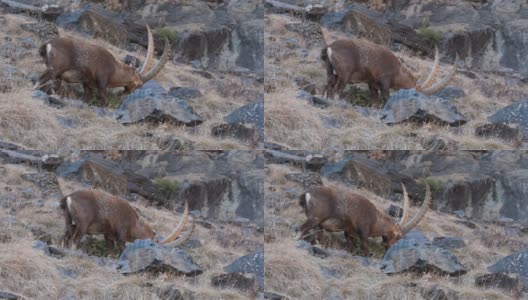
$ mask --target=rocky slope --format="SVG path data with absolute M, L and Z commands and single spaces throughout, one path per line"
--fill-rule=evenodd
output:
M 0 50 L 0 108 L 2 141 L 17 144 L 22 148 L 37 149 L 56 149 L 66 147 L 89 149 L 248 149 L 255 148 L 263 139 L 263 70 L 262 5 L 257 1 L 225 1 L 221 3 L 191 2 L 166 3 L 148 2 L 123 2 L 127 8 L 115 7 L 116 1 L 107 1 L 103 3 L 31 1 L 1 1 L 0 6 L 2 12 L 0 36 L 3 40 Z M 170 60 L 159 75 L 142 88 L 125 97 L 118 88 L 112 95 L 110 107 L 100 108 L 98 98 L 87 104 L 79 100 L 84 93 L 79 85 L 67 85 L 56 95 L 48 96 L 39 92 L 31 92 L 32 83 L 44 72 L 45 66 L 38 54 L 38 46 L 58 35 L 84 39 L 109 49 L 116 58 L 139 65 L 144 60 L 147 43 L 145 24 L 149 24 L 153 31 L 158 54 L 166 37 L 171 45 Z
M 111 152 L 81 152 L 58 157 L 35 151 L 23 153 L 4 151 L 0 155 L 2 179 L 0 183 L 0 278 L 0 294 L 26 298 L 80 299 L 121 298 L 125 295 L 132 298 L 167 299 L 244 299 L 258 297 L 264 287 L 264 269 L 262 216 L 253 211 L 263 211 L 262 186 L 250 185 L 260 158 L 239 153 L 191 152 L 187 153 Z M 80 250 L 64 249 L 59 242 L 64 230 L 64 221 L 58 206 L 58 200 L 64 195 L 87 187 L 97 187 L 128 199 L 146 221 L 162 234 L 167 234 L 177 223 L 181 216 L 182 197 L 188 197 L 193 221 L 195 225 L 191 237 L 180 249 L 170 252 L 141 241 L 128 245 L 123 255 L 117 259 L 115 251 L 107 251 L 102 237 L 84 238 Z M 229 194 L 218 189 L 217 185 L 207 181 L 207 176 L 218 177 L 221 173 L 231 185 Z M 199 167 L 187 163 L 192 158 L 211 168 Z M 181 164 L 167 164 L 171 156 L 178 157 Z M 194 186 L 200 186 L 209 192 L 194 193 Z M 212 175 L 211 167 L 216 164 L 220 169 Z M 254 205 L 250 209 L 240 203 Z M 188 174 L 186 179 L 177 174 Z
M 322 149 L 330 145 L 345 149 L 511 149 L 525 146 L 528 125 L 523 117 L 526 98 L 526 70 L 517 60 L 523 56 L 524 37 L 521 29 L 526 16 L 526 4 L 521 1 L 383 1 L 266 1 L 265 32 L 266 112 L 267 140 L 292 149 Z M 439 46 L 441 59 L 440 78 L 446 74 L 457 52 L 460 58 L 458 72 L 447 88 L 429 98 L 407 91 L 393 92 L 391 100 L 381 109 L 371 108 L 367 86 L 363 84 L 349 85 L 342 100 L 325 99 L 323 95 L 326 78 L 320 57 L 321 47 L 337 39 L 359 37 L 389 47 L 418 78 L 425 78 L 432 66 L 432 54 L 435 44 Z
M 332 153 L 322 153 L 307 151 L 266 151 L 265 208 L 265 246 L 266 291 L 297 299 L 433 299 L 523 299 L 526 295 L 526 284 L 528 276 L 521 266 L 526 265 L 525 254 L 528 246 L 526 239 L 528 220 L 523 214 L 524 199 L 528 193 L 523 188 L 512 185 L 524 170 L 525 153 L 505 151 L 477 152 L 375 151 Z M 306 188 L 322 184 L 366 195 L 382 211 L 396 215 L 399 211 L 401 195 L 400 181 L 407 186 L 412 203 L 411 215 L 415 214 L 424 197 L 424 181 L 429 184 L 433 192 L 431 207 L 420 224 L 386 252 L 380 247 L 381 239 L 370 239 L 371 258 L 362 257 L 359 251 L 350 253 L 344 250 L 344 238 L 342 234 L 324 233 L 316 239 L 307 236 L 307 241 L 294 241 L 296 230 L 307 219 L 297 201 L 298 197 Z M 486 188 L 471 187 L 473 183 L 485 176 L 492 192 L 487 194 Z

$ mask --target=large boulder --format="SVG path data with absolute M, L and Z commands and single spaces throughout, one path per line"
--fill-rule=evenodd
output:
M 412 239 L 402 239 L 396 244 L 390 247 L 381 262 L 381 269 L 387 274 L 395 274 L 405 272 L 423 273 L 424 272 L 434 272 L 442 275 L 459 276 L 465 274 L 467 271 L 464 266 L 460 263 L 456 257 L 447 250 L 428 244 L 418 243 Z
M 128 31 L 125 25 L 123 25 L 121 19 L 118 14 L 107 10 L 97 5 L 89 4 L 78 10 L 62 14 L 57 20 L 57 24 L 62 27 L 69 30 L 74 30 L 107 40 L 109 42 L 117 46 L 125 46 L 128 38 Z
M 527 136 L 528 130 L 528 99 L 524 99 L 498 110 L 492 115 L 488 117 L 488 121 L 493 123 L 518 124 L 523 132 L 524 136 Z
M 144 272 L 155 273 L 169 272 L 179 275 L 196 276 L 201 274 L 204 270 L 194 262 L 191 256 L 181 249 L 165 247 L 154 243 L 149 239 L 145 240 L 137 240 L 133 243 L 127 246 L 119 258 L 118 265 L 118 270 L 123 274 L 131 274 Z
M 255 251 L 243 256 L 237 259 L 230 264 L 224 267 L 224 271 L 228 273 L 251 273 L 255 275 L 260 288 L 263 289 L 264 287 L 264 247 L 260 247 Z
M 398 91 L 389 98 L 382 112 L 382 119 L 387 124 L 395 124 L 407 122 L 422 123 L 427 123 L 431 122 L 438 123 L 442 125 L 459 126 L 465 124 L 467 121 L 448 100 L 433 96 L 427 96 L 417 93 L 415 89 L 403 90 Z
M 523 250 L 505 257 L 499 260 L 494 264 L 488 267 L 488 271 L 495 273 L 515 273 L 519 275 L 523 282 L 525 287 L 528 287 L 528 250 Z
M 260 95 L 258 99 L 254 102 L 250 103 L 238 108 L 230 113 L 224 117 L 224 121 L 230 124 L 252 124 L 256 127 L 259 136 L 259 140 L 264 140 L 264 96 Z
M 145 122 L 154 123 L 158 123 L 167 122 L 189 126 L 195 126 L 203 123 L 203 119 L 197 115 L 189 104 L 185 100 L 171 96 L 169 94 L 144 86 L 143 88 L 135 90 L 134 92 L 126 96 L 116 113 L 118 121 L 123 124 L 129 124 Z

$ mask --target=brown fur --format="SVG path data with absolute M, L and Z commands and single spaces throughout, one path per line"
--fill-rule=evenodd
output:
M 367 237 L 382 237 L 386 248 L 395 243 L 402 235 L 399 225 L 391 218 L 378 210 L 368 199 L 361 195 L 353 193 L 347 193 L 341 192 L 333 188 L 320 186 L 320 187 L 313 188 L 300 196 L 300 204 L 304 209 L 308 219 L 300 228 L 300 235 L 303 235 L 312 229 L 319 227 L 332 232 L 344 231 L 348 246 L 350 249 L 354 238 L 360 238 L 362 249 L 366 255 L 368 254 Z M 310 193 L 310 200 L 306 202 L 306 194 Z
M 342 93 L 347 83 L 354 83 L 363 82 L 368 84 L 371 95 L 374 101 L 387 100 L 389 96 L 389 89 L 406 89 L 415 88 L 417 84 L 417 79 L 399 60 L 390 50 L 384 47 L 362 39 L 352 39 L 348 40 L 337 40 L 322 50 L 321 57 L 325 65 L 328 80 L 327 85 L 327 96 L 332 96 L 336 92 Z M 331 49 L 331 55 L 329 55 L 328 47 Z M 381 99 L 378 95 L 381 90 Z
M 41 46 L 40 53 L 42 55 L 47 67 L 47 71 L 38 79 L 38 83 L 44 83 L 50 80 L 62 79 L 68 82 L 82 82 L 85 93 L 85 97 L 89 99 L 94 89 L 98 90 L 100 96 L 104 101 L 104 105 L 108 104 L 106 93 L 106 88 L 125 87 L 126 92 L 130 92 L 142 86 L 143 82 L 134 68 L 115 59 L 113 55 L 107 50 L 100 46 L 91 44 L 77 39 L 66 37 L 59 37 Z M 51 46 L 51 52 L 47 53 L 46 47 Z
M 126 242 L 132 242 L 137 239 L 152 239 L 156 236 L 154 230 L 140 217 L 135 209 L 125 200 L 114 196 L 100 190 L 90 189 L 75 192 L 61 199 L 60 204 L 65 220 L 65 230 L 64 241 L 67 247 L 72 242 L 77 246 L 84 235 L 88 235 L 103 234 L 108 245 L 113 247 L 116 242 L 122 252 Z M 71 198 L 71 204 L 69 208 L 67 202 L 67 198 Z

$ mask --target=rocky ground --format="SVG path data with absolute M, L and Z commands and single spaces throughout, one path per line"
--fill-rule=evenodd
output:
M 9 299 L 243 299 L 254 298 L 262 293 L 264 281 L 263 256 L 263 216 L 254 213 L 263 211 L 262 170 L 260 166 L 260 184 L 250 186 L 251 178 L 263 157 L 241 153 L 168 153 L 135 151 L 131 152 L 85 152 L 57 157 L 40 152 L 15 152 L 3 151 L 0 155 L 2 179 L 0 185 L 0 295 Z M 64 221 L 57 204 L 61 197 L 75 191 L 94 186 L 126 198 L 154 228 L 162 234 L 168 234 L 180 219 L 182 212 L 182 199 L 188 197 L 194 228 L 191 237 L 178 251 L 171 252 L 161 249 L 156 250 L 157 260 L 148 260 L 152 245 L 139 242 L 127 245 L 126 254 L 117 259 L 115 251 L 106 251 L 102 237 L 84 238 L 80 251 L 63 248 L 59 242 L 64 229 Z M 206 181 L 207 173 L 212 167 L 218 171 L 210 176 L 229 183 L 228 187 Z M 179 158 L 177 165 L 166 163 L 173 155 Z M 200 166 L 189 164 L 191 160 L 201 162 Z M 151 266 L 146 269 L 136 269 L 142 265 Z M 151 193 L 153 187 L 162 194 Z M 186 174 L 185 178 L 177 174 Z
M 315 151 L 276 151 L 268 150 L 266 154 L 265 181 L 265 249 L 266 291 L 295 299 L 525 299 L 528 275 L 523 268 L 526 263 L 528 222 L 524 200 L 528 192 L 522 183 L 525 173 L 526 153 L 505 151 L 483 152 L 362 151 L 339 153 L 322 153 Z M 431 207 L 417 227 L 386 252 L 380 247 L 381 239 L 371 238 L 369 242 L 372 256 L 368 258 L 360 256 L 359 248 L 351 253 L 344 250 L 344 235 L 326 233 L 312 246 L 310 237 L 305 241 L 295 241 L 296 230 L 307 219 L 298 203 L 298 197 L 306 188 L 322 184 L 366 195 L 382 211 L 397 214 L 400 206 L 401 192 L 400 181 L 406 185 L 411 199 L 411 215 L 417 212 L 424 197 L 424 180 L 430 185 L 433 195 Z
M 0 133 L 3 142 L 13 143 L 24 149 L 59 149 L 63 148 L 98 149 L 253 149 L 263 141 L 263 19 L 263 9 L 259 1 L 232 1 L 217 3 L 185 1 L 166 3 L 138 1 L 123 9 L 114 6 L 118 1 L 108 1 L 95 4 L 86 2 L 12 1 L 0 1 L 0 36 Z M 144 59 L 147 45 L 145 24 L 149 24 L 154 33 L 157 49 L 161 51 L 163 38 L 167 37 L 171 44 L 170 60 L 156 79 L 149 82 L 141 89 L 125 97 L 117 88 L 112 94 L 109 107 L 101 108 L 99 98 L 88 103 L 81 101 L 82 88 L 76 85 L 69 85 L 56 96 L 30 91 L 34 81 L 45 71 L 45 66 L 37 51 L 40 45 L 58 35 L 80 38 L 107 48 L 120 60 L 137 58 L 141 63 Z
M 318 1 L 293 0 L 274 1 L 266 1 L 265 30 L 265 44 L 266 140 L 290 149 L 325 149 L 330 145 L 343 149 L 508 149 L 524 147 L 528 125 L 524 119 L 527 93 L 526 82 L 527 71 L 523 63 L 517 62 L 523 55 L 526 40 L 523 36 L 527 9 L 524 1 Z M 443 77 L 454 62 L 455 53 L 460 55 L 459 70 L 448 87 L 431 97 L 420 96 L 411 91 L 392 92 L 392 97 L 382 109 L 372 108 L 365 84 L 348 85 L 344 99 L 324 99 L 323 90 L 326 83 L 326 75 L 320 57 L 321 48 L 337 39 L 360 37 L 389 47 L 418 78 L 425 78 L 432 67 L 432 45 L 437 44 L 440 50 L 441 64 L 439 77 Z

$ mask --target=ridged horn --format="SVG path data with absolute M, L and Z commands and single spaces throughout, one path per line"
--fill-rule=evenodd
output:
M 180 246 L 182 244 L 190 237 L 194 229 L 194 222 L 191 222 L 191 228 L 185 233 L 179 237 L 175 241 L 165 244 L 165 246 L 174 247 Z
M 154 47 L 153 36 L 150 28 L 148 24 L 147 24 L 148 42 L 147 53 L 146 58 L 139 72 L 140 75 L 144 75 L 150 68 L 152 64 L 154 55 Z
M 439 67 L 439 54 L 438 49 L 435 45 L 435 55 L 433 67 L 432 67 L 431 71 L 426 79 L 420 86 L 420 90 L 423 90 L 429 87 L 434 81 L 436 77 Z
M 185 207 L 183 216 L 179 223 L 170 235 L 163 240 L 158 243 L 162 245 L 172 242 L 180 235 L 188 221 L 189 215 L 188 203 L 189 202 L 185 201 Z
M 431 194 L 429 185 L 426 182 L 426 193 L 425 198 L 421 207 L 418 213 L 406 224 L 401 227 L 402 234 L 405 234 L 415 227 L 423 218 L 425 215 L 427 210 L 428 210 L 431 200 Z
M 438 91 L 447 85 L 452 78 L 453 78 L 457 71 L 457 62 L 459 58 L 458 54 L 457 52 L 455 62 L 450 73 L 440 81 L 434 85 L 427 89 L 420 91 L 424 94 L 428 95 L 436 93 Z
M 144 75 L 140 75 L 143 82 L 145 83 L 155 77 L 161 70 L 167 62 L 169 57 L 170 47 L 169 43 L 168 38 L 165 38 L 165 45 L 163 53 L 159 61 L 145 74 Z
M 399 223 L 400 226 L 404 225 L 407 221 L 409 217 L 410 210 L 409 208 L 410 206 L 408 194 L 405 187 L 403 183 L 401 183 L 402 188 L 403 192 L 403 214 L 401 219 Z

